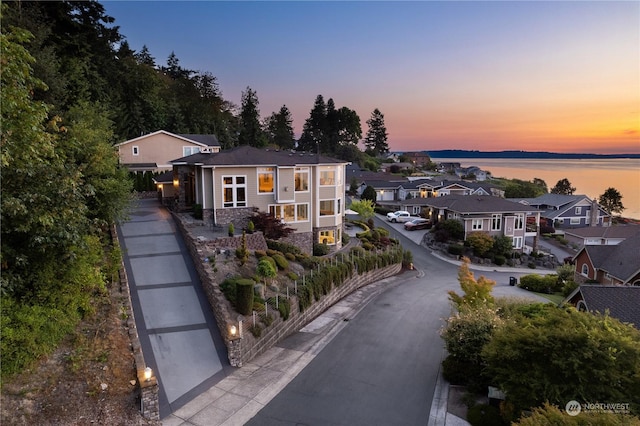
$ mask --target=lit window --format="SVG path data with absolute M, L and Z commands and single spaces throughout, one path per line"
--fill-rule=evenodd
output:
M 295 172 L 295 191 L 300 192 L 309 191 L 309 168 L 304 168 L 296 167 Z
M 274 193 L 274 168 L 269 167 L 267 168 L 258 168 L 258 187 L 259 193 Z
M 299 204 L 296 206 L 297 220 L 298 221 L 307 221 L 308 219 L 308 204 Z
M 473 219 L 472 222 L 472 230 L 482 230 L 483 228 L 483 223 L 482 219 Z
M 498 231 L 502 229 L 502 216 L 499 214 L 493 214 L 492 217 L 492 228 L 491 226 L 492 231 Z
M 335 204 L 334 200 L 321 200 L 319 204 L 320 208 L 320 216 L 327 216 L 334 215 L 335 213 Z
M 132 153 L 134 156 L 138 156 L 139 154 L 139 147 L 137 146 L 133 146 L 132 149 Z
M 183 146 L 183 156 L 187 156 L 195 154 L 200 152 L 200 147 L 187 146 Z
M 222 176 L 223 202 L 223 207 L 247 207 L 246 188 L 246 176 Z
M 335 185 L 335 179 L 336 175 L 334 169 L 329 169 L 331 170 L 321 170 L 320 173 L 320 185 L 322 186 L 331 185 Z
M 335 233 L 332 229 L 327 231 L 319 231 L 319 239 L 318 241 L 320 244 L 335 245 L 336 242 L 335 237 Z
M 294 222 L 295 220 L 295 205 L 293 204 L 283 205 L 284 215 L 283 213 L 284 221 L 287 222 Z

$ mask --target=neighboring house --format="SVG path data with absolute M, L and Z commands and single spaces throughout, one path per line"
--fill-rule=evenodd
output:
M 531 207 L 535 207 L 543 211 L 541 215 L 543 221 L 542 225 L 552 228 L 574 228 L 590 226 L 611 226 L 611 215 L 598 205 L 597 202 L 584 195 L 570 195 L 554 194 L 548 193 L 536 198 L 518 199 L 511 199 Z
M 431 160 L 430 155 L 425 152 L 404 152 L 403 156 L 415 167 L 419 168 L 430 164 Z
M 457 167 L 454 172 L 458 177 L 463 178 L 471 176 L 475 176 L 474 177 L 476 181 L 485 181 L 489 176 L 490 178 L 490 173 L 483 170 L 476 166 L 472 166 L 465 168 Z
M 396 181 L 376 180 L 366 180 L 360 185 L 359 195 L 361 195 L 364 190 L 368 186 L 373 187 L 376 193 L 376 202 L 384 201 L 388 201 L 395 200 L 399 198 L 399 193 L 401 186 L 401 182 Z
M 570 229 L 564 230 L 564 238 L 570 243 L 580 247 L 587 245 L 616 245 L 628 238 L 640 232 L 640 225 L 614 225 L 604 227 L 600 226 Z
M 178 186 L 177 183 L 174 186 L 173 177 L 173 170 L 161 173 L 153 178 L 153 181 L 157 188 L 158 196 L 162 203 L 168 206 L 172 206 L 175 201 L 175 199 L 177 192 L 176 190 Z
M 615 245 L 585 245 L 573 258 L 575 266 L 575 282 L 580 283 L 588 282 L 609 285 L 640 285 L 640 232 Z
M 444 173 L 455 173 L 455 170 L 460 168 L 461 167 L 461 163 L 457 162 L 440 162 L 438 166 L 438 171 Z
M 385 172 L 396 173 L 400 171 L 407 170 L 411 170 L 415 167 L 412 163 L 404 162 L 396 162 L 392 163 L 382 163 L 381 166 L 382 171 Z
M 561 304 L 570 304 L 576 307 L 580 311 L 605 313 L 606 312 L 613 318 L 620 320 L 622 322 L 632 324 L 638 329 L 640 329 L 640 287 L 636 286 L 616 286 L 594 285 L 580 285 L 577 289 L 572 292 Z
M 202 151 L 216 152 L 220 151 L 220 145 L 215 135 L 181 134 L 175 134 L 161 130 L 116 144 L 118 151 L 120 162 L 132 172 L 159 172 L 172 170 L 171 160 L 187 156 Z
M 400 187 L 398 199 L 402 200 L 414 198 L 427 198 L 436 196 L 437 190 L 440 186 L 440 182 L 437 182 L 431 179 L 420 179 L 408 180 L 407 182 L 403 182 Z
M 538 224 L 540 212 L 536 209 L 499 197 L 489 196 L 449 195 L 441 197 L 408 199 L 385 204 L 387 208 L 395 210 L 405 210 L 432 220 L 434 224 L 447 219 L 456 219 L 463 223 L 465 233 L 464 238 L 471 232 L 484 232 L 492 236 L 507 236 L 512 238 L 514 250 L 523 250 L 526 237 L 538 237 L 537 227 L 527 227 L 527 217 L 533 217 Z
M 242 229 L 255 211 L 269 212 L 295 231 L 286 240 L 308 253 L 312 252 L 313 243 L 325 243 L 336 250 L 342 247 L 343 220 L 345 201 L 345 170 L 346 162 L 321 155 L 303 152 L 265 150 L 246 146 L 242 146 L 216 153 L 199 153 L 172 161 L 178 209 L 189 209 L 196 203 L 202 206 L 204 219 L 218 225 L 224 226 L 233 223 L 237 229 Z

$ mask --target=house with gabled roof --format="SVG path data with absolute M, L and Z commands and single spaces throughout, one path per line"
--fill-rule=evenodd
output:
M 624 323 L 628 323 L 640 330 L 640 286 L 620 286 L 589 284 L 583 284 L 574 290 L 569 296 L 565 298 L 561 305 L 570 304 L 576 307 L 579 311 L 583 311 L 603 314 L 608 313 L 608 315 L 619 320 Z
M 187 210 L 195 204 L 202 206 L 204 220 L 216 225 L 227 226 L 232 222 L 237 229 L 245 228 L 255 211 L 268 212 L 295 230 L 287 240 L 310 254 L 314 243 L 323 243 L 336 250 L 342 247 L 343 220 L 345 205 L 345 167 L 347 162 L 315 153 L 261 149 L 248 146 L 242 146 L 218 152 L 201 152 L 171 161 L 173 168 L 173 183 L 176 188 L 176 209 Z
M 514 250 L 523 250 L 526 237 L 538 237 L 538 231 L 536 226 L 531 227 L 527 222 L 527 217 L 533 217 L 536 224 L 539 219 L 539 210 L 503 198 L 487 195 L 483 196 L 469 195 L 449 195 L 440 197 L 408 199 L 385 203 L 379 203 L 390 209 L 408 211 L 412 214 L 419 214 L 436 224 L 440 221 L 451 219 L 459 220 L 463 224 L 465 240 L 471 232 L 484 232 L 492 236 L 507 236 L 512 238 Z
M 615 245 L 585 245 L 573 258 L 575 266 L 575 276 L 574 281 L 578 283 L 598 283 L 606 285 L 640 285 L 640 232 Z
M 598 205 L 597 202 L 584 195 L 574 195 L 554 194 L 548 193 L 535 198 L 511 199 L 529 206 L 535 207 L 543 211 L 541 217 L 544 221 L 544 226 L 555 228 L 573 228 L 591 226 L 611 226 L 611 215 Z
M 571 244 L 581 247 L 587 245 L 615 245 L 640 232 L 640 225 L 628 224 L 623 225 L 601 226 L 568 229 L 564 230 L 564 238 Z
M 203 151 L 214 152 L 219 152 L 221 147 L 216 135 L 190 134 L 176 134 L 161 130 L 116 144 L 118 151 L 120 163 L 132 172 L 144 172 L 149 171 L 157 173 L 174 169 L 169 161 Z

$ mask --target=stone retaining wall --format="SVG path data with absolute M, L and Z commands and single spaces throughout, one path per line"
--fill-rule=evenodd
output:
M 120 291 L 124 296 L 123 309 L 126 316 L 126 324 L 131 342 L 138 382 L 140 386 L 141 394 L 141 412 L 144 418 L 151 420 L 160 420 L 158 393 L 158 384 L 155 376 L 153 376 L 147 381 L 144 376 L 146 365 L 137 330 L 131 299 L 131 295 L 126 271 L 123 259 L 121 259 L 119 274 Z M 118 236 L 115 225 L 112 225 L 111 230 L 112 241 L 114 246 L 120 247 Z
M 402 267 L 400 263 L 361 274 L 356 274 L 341 285 L 303 312 L 299 312 L 299 304 L 296 296 L 290 297 L 291 307 L 290 315 L 287 321 L 283 321 L 278 312 L 274 312 L 274 322 L 264 330 L 260 338 L 255 338 L 248 330 L 250 324 L 243 323 L 243 327 L 239 327 L 239 322 L 245 318 L 234 310 L 220 289 L 219 283 L 215 282 L 214 273 L 208 264 L 200 261 L 207 250 L 206 242 L 199 240 L 191 235 L 178 216 L 174 214 L 174 218 L 178 227 L 191 254 L 203 288 L 211 306 L 215 318 L 228 350 L 229 361 L 232 366 L 240 367 L 258 355 L 264 352 L 289 335 L 297 331 L 317 317 L 331 306 L 352 292 L 370 283 L 398 274 Z M 231 326 L 238 327 L 239 332 L 237 336 L 232 336 L 229 330 Z

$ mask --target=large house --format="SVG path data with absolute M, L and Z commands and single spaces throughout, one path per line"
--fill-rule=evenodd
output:
M 601 226 L 569 229 L 564 230 L 564 237 L 569 243 L 574 244 L 579 247 L 586 245 L 615 245 L 620 243 L 626 239 L 640 232 L 640 225 L 615 225 L 603 227 Z
M 640 287 L 634 286 L 587 285 L 580 285 L 561 303 L 574 305 L 579 311 L 606 313 L 622 322 L 631 324 L 640 330 Z
M 175 134 L 162 130 L 116 144 L 121 164 L 126 167 L 132 172 L 160 172 L 172 170 L 171 160 L 187 156 L 201 151 L 216 152 L 220 151 L 220 145 L 215 135 L 187 134 Z
M 540 224 L 550 228 L 573 228 L 591 226 L 607 226 L 611 225 L 611 215 L 598 205 L 597 202 L 584 195 L 574 195 L 554 194 L 548 193 L 535 198 L 517 199 L 513 200 L 532 207 L 542 210 L 541 217 L 544 223 Z
M 640 233 L 635 234 L 616 245 L 586 245 L 574 256 L 575 270 L 575 282 L 580 283 L 588 282 L 609 285 L 629 285 L 640 286 Z
M 431 220 L 435 224 L 442 220 L 453 219 L 461 221 L 464 227 L 465 239 L 470 232 L 484 232 L 492 236 L 507 236 L 512 238 L 514 250 L 523 250 L 526 237 L 538 237 L 537 227 L 529 224 L 526 218 L 530 217 L 534 218 L 533 224 L 538 223 L 540 211 L 536 209 L 502 198 L 493 196 L 447 195 L 447 196 L 427 198 L 415 198 L 380 204 L 392 209 L 406 210 L 413 214 L 419 214 Z
M 269 212 L 295 230 L 288 240 L 310 254 L 314 243 L 324 243 L 337 250 L 341 247 L 345 201 L 345 170 L 346 162 L 314 153 L 260 149 L 247 146 L 243 146 L 215 153 L 198 153 L 172 161 L 177 209 L 190 209 L 195 203 L 202 206 L 204 219 L 218 225 L 225 226 L 232 223 L 238 228 L 245 227 L 255 211 Z

